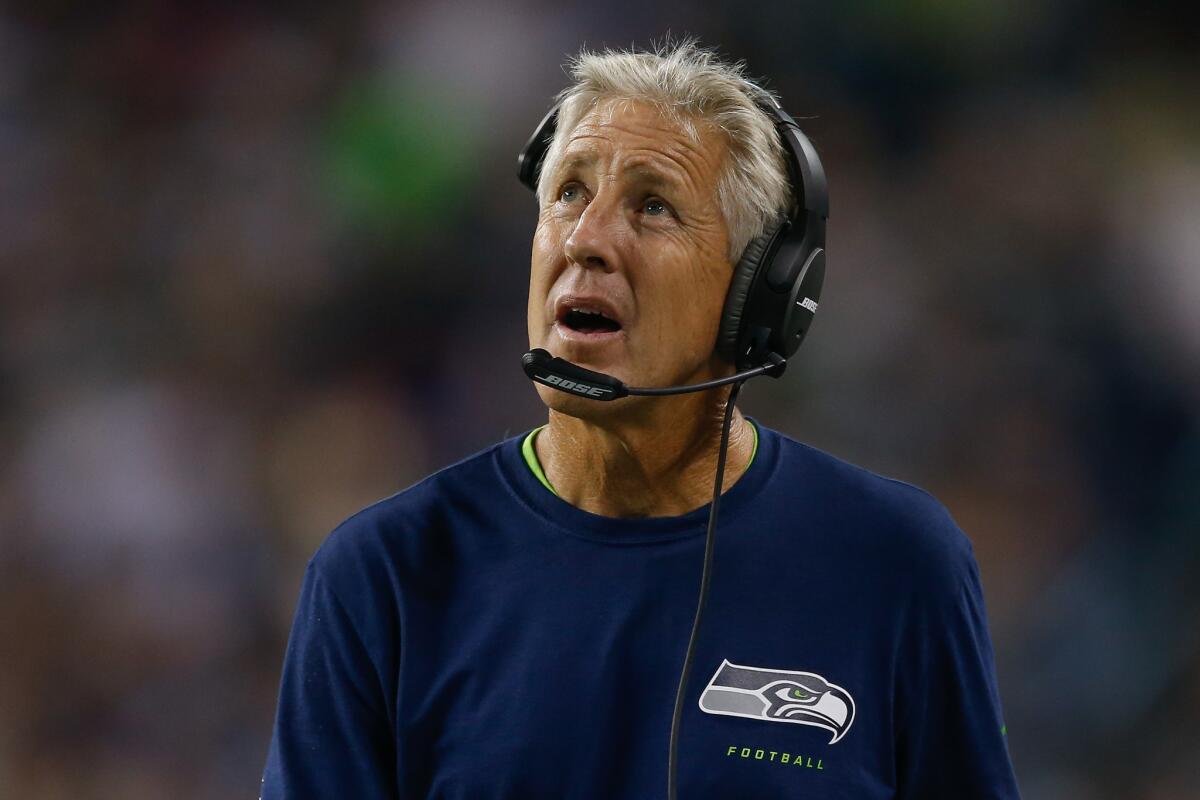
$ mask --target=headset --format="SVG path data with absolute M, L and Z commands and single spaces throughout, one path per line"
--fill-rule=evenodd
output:
M 828 192 L 824 168 L 811 141 L 772 95 L 758 89 L 757 104 L 772 118 L 784 149 L 794 195 L 792 208 L 747 245 L 733 271 L 716 339 L 716 352 L 741 372 L 756 366 L 776 364 L 770 354 L 784 361 L 797 351 L 817 311 L 825 270 L 825 232 L 828 213 Z M 555 132 L 560 103 L 548 112 L 518 156 L 518 176 L 522 183 L 535 192 L 540 169 Z M 765 373 L 778 378 L 784 365 L 775 365 Z M 607 394 L 596 399 L 611 400 L 617 398 Z M 731 375 L 727 383 L 744 378 Z
M 741 386 L 747 379 L 763 374 L 778 378 L 806 335 L 817 310 L 825 272 L 825 233 L 828 214 L 828 190 L 824 168 L 812 143 L 773 95 L 750 83 L 755 102 L 772 119 L 784 150 L 793 193 L 792 206 L 746 246 L 733 270 L 714 347 L 718 355 L 735 367 L 732 375 L 696 384 L 666 387 L 629 387 L 613 376 L 584 368 L 537 348 L 522 356 L 522 368 L 529 379 L 567 393 L 607 402 L 631 395 L 660 396 L 688 393 L 733 384 L 725 410 L 706 536 L 704 561 L 697 607 L 676 693 L 668 755 L 668 800 L 676 800 L 678 735 L 684 699 L 709 588 L 717 518 L 733 410 Z M 535 193 L 540 170 L 554 136 L 562 101 L 546 114 L 518 156 L 518 178 Z

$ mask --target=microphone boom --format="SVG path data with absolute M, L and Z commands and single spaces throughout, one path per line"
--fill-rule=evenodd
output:
M 609 401 L 628 396 L 667 396 L 707 390 L 761 375 L 777 377 L 783 374 L 787 364 L 786 359 L 775 353 L 767 353 L 767 363 L 732 375 L 696 384 L 660 388 L 644 387 L 629 387 L 613 376 L 587 369 L 561 358 L 551 356 L 545 349 L 537 348 L 522 355 L 522 368 L 531 380 L 567 393 L 603 401 Z

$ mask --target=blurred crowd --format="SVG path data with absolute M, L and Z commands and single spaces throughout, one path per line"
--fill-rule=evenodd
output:
M 748 385 L 741 406 L 762 422 L 864 467 L 926 487 L 942 500 L 974 542 L 987 596 L 1011 751 L 1026 800 L 1182 800 L 1200 797 L 1200 71 L 1200 11 L 1172 2 L 817 2 L 687 0 L 661 8 L 628 0 L 579 6 L 544 2 L 153 3 L 61 1 L 0 9 L 0 797 L 27 800 L 255 797 L 269 738 L 284 647 L 304 563 L 333 526 L 354 511 L 494 442 L 540 424 L 545 411 L 519 369 L 534 201 L 515 179 L 515 154 L 566 79 L 559 65 L 581 46 L 644 44 L 667 32 L 696 34 L 767 79 L 821 150 L 831 188 L 830 271 L 817 323 L 784 379 Z

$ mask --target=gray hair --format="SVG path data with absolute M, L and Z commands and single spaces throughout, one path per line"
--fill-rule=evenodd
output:
M 679 42 L 656 45 L 652 51 L 611 50 L 595 53 L 584 49 L 567 64 L 573 83 L 557 95 L 560 106 L 556 131 L 539 175 L 537 197 L 544 208 L 553 189 L 543 178 L 552 172 L 570 134 L 585 114 L 601 100 L 647 101 L 677 123 L 694 141 L 697 137 L 696 120 L 708 123 L 724 133 L 730 151 L 718 183 L 718 201 L 728 229 L 731 263 L 736 262 L 746 245 L 790 206 L 792 198 L 784 151 L 771 117 L 754 100 L 767 92 L 746 78 L 744 62 L 728 63 L 690 37 Z

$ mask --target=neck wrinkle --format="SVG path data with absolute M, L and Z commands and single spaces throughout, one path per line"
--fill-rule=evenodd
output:
M 724 387 L 708 392 L 650 401 L 656 404 L 655 413 L 619 418 L 581 419 L 550 410 L 548 425 L 534 441 L 536 453 L 549 482 L 562 499 L 590 513 L 619 518 L 678 516 L 711 502 L 724 407 L 730 389 Z M 740 410 L 735 408 L 730 431 L 729 452 L 722 492 L 727 491 L 746 471 L 753 448 L 754 435 Z

